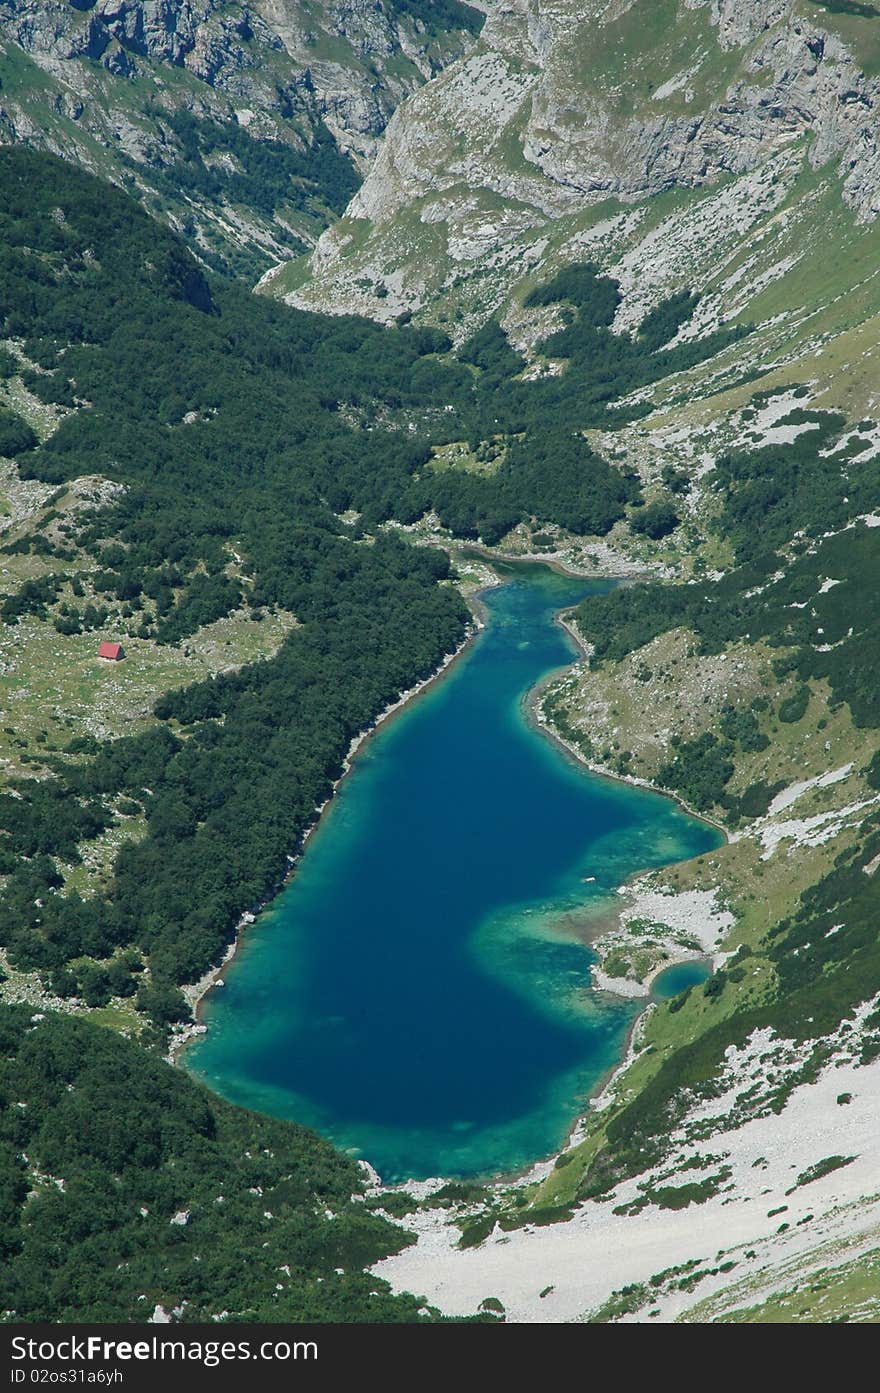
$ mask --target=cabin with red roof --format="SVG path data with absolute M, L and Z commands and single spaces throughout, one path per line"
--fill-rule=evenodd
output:
M 118 661 L 124 658 L 124 649 L 120 643 L 108 641 L 101 641 L 97 655 L 101 658 L 111 661 Z

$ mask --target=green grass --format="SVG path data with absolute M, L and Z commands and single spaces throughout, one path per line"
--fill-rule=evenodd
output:
M 489 475 L 496 473 L 504 458 L 505 452 L 504 447 L 498 443 L 481 446 L 477 451 L 472 450 L 466 441 L 455 441 L 442 446 L 434 447 L 433 457 L 430 462 L 430 468 L 440 472 L 447 470 L 463 470 L 470 473 Z
M 49 623 L 30 616 L 15 626 L 0 627 L 0 653 L 5 669 L 0 675 L 0 715 L 4 725 L 15 730 L 15 736 L 0 735 L 0 757 L 8 769 L 20 759 L 21 750 L 10 742 L 23 738 L 31 755 L 39 752 L 38 736 L 45 731 L 49 744 L 62 745 L 77 736 L 94 734 L 103 739 L 129 734 L 153 722 L 152 707 L 159 694 L 275 652 L 291 626 L 289 618 L 271 617 L 257 624 L 239 612 L 195 634 L 181 649 L 158 645 L 151 641 L 131 637 L 109 625 L 106 637 L 123 640 L 126 656 L 120 664 L 109 663 L 97 657 L 100 632 L 61 636 Z
M 0 83 L 5 94 L 12 90 L 23 97 L 27 97 L 36 94 L 43 96 L 51 90 L 52 84 L 40 68 L 15 44 L 9 39 L 0 42 Z
M 787 1324 L 880 1323 L 880 1248 L 875 1247 L 857 1257 L 847 1257 L 845 1245 L 828 1245 L 820 1251 L 820 1259 L 800 1257 L 789 1262 L 775 1277 L 763 1271 L 697 1304 L 679 1318 L 682 1322 L 693 1323 Z M 767 1296 L 767 1286 L 778 1287 Z M 759 1300 L 749 1300 L 760 1292 Z
M 95 1024 L 127 1035 L 138 1034 L 143 1025 L 143 1020 L 137 1013 L 134 1007 L 133 1001 L 119 1001 L 113 1005 L 94 1009 L 89 1012 L 89 1018 Z
M 705 12 L 685 8 L 674 0 L 637 0 L 616 17 L 598 26 L 591 16 L 561 44 L 560 60 L 578 90 L 599 91 L 613 112 L 623 117 L 634 114 L 668 81 L 686 73 L 688 77 L 674 93 L 657 103 L 665 111 L 699 109 L 706 100 L 716 101 L 736 75 L 744 60 L 743 49 L 722 50 Z M 692 104 L 685 101 L 685 87 L 695 94 Z
M 59 634 L 51 620 L 29 615 L 14 625 L 0 624 L 0 772 L 8 777 L 37 772 L 41 757 L 63 748 L 74 738 L 92 735 L 100 739 L 114 738 L 152 725 L 155 699 L 170 690 L 275 654 L 296 620 L 286 612 L 268 613 L 257 623 L 241 609 L 197 631 L 180 645 L 160 645 L 152 640 L 132 637 L 127 631 L 130 621 L 112 615 L 104 629 L 72 635 Z M 13 467 L 6 487 L 31 498 L 31 514 L 1 535 L 2 544 L 33 533 L 50 510 L 42 500 L 48 492 L 58 519 L 47 527 L 47 535 L 70 543 L 57 529 L 75 519 L 95 490 L 85 486 L 51 492 L 43 486 L 22 484 Z M 72 561 L 29 554 L 0 555 L 0 593 L 15 593 L 24 581 L 55 572 L 79 576 L 86 588 L 85 597 L 76 598 L 67 584 L 58 597 L 80 606 L 103 599 L 90 592 L 89 577 L 94 561 L 78 551 Z M 127 656 L 121 663 L 109 663 L 97 657 L 98 646 L 103 637 L 122 641 Z
M 846 44 L 868 76 L 876 76 L 880 70 L 880 7 L 858 0 L 801 0 L 801 10 L 805 17 L 836 35 Z

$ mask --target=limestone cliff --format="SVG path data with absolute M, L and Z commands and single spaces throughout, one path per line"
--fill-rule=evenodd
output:
M 324 234 L 313 257 L 311 281 L 279 275 L 275 289 L 304 303 L 365 311 L 384 318 L 440 300 L 448 304 L 451 320 L 467 322 L 504 300 L 514 282 L 558 250 L 560 262 L 573 257 L 559 246 L 565 231 L 581 233 L 604 213 L 638 208 L 657 196 L 721 188 L 804 145 L 810 168 L 835 167 L 844 199 L 859 219 L 870 220 L 880 208 L 877 20 L 833 14 L 811 0 L 586 0 L 506 0 L 491 11 L 476 48 L 400 104 L 386 132 L 378 158 L 343 221 Z
M 204 255 L 245 273 L 303 250 L 342 209 L 374 154 L 378 138 L 398 101 L 468 47 L 483 18 L 478 10 L 453 2 L 443 8 L 453 27 L 420 20 L 417 7 L 386 0 L 332 0 L 317 5 L 298 0 L 261 0 L 255 5 L 202 0 L 4 0 L 0 5 L 0 140 L 38 144 L 136 189 L 151 207 L 188 231 Z M 290 198 L 272 170 L 249 150 L 249 142 L 275 142 L 289 151 L 281 171 L 294 181 Z M 183 131 L 171 118 L 183 112 L 194 118 Z

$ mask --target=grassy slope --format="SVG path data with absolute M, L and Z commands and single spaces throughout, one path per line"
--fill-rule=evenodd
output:
M 28 616 L 13 627 L 0 624 L 0 780 L 40 776 L 48 759 L 76 738 L 112 739 L 158 725 L 152 706 L 163 693 L 274 655 L 297 621 L 283 609 L 265 613 L 258 623 L 243 609 L 200 629 L 182 644 L 168 645 L 134 635 L 134 618 L 124 619 L 118 610 L 99 631 L 61 635 L 49 617 Z M 0 548 L 37 536 L 67 544 L 66 529 L 102 499 L 110 500 L 114 492 L 99 478 L 78 480 L 71 487 L 58 489 L 20 478 L 13 462 L 3 464 L 2 511 L 0 515 Z M 140 840 L 148 831 L 143 815 L 117 809 L 108 830 L 79 847 L 80 861 L 59 865 L 66 885 L 86 896 L 107 885 L 121 844 Z M 22 414 L 42 438 L 51 434 L 60 413 L 35 399 L 15 376 L 0 384 L 0 399 Z M 58 568 L 56 559 L 27 553 L 3 554 L 0 549 L 0 594 L 16 593 L 24 581 L 39 578 Z M 14 968 L 0 949 L 0 966 L 7 977 L 0 991 L 5 1001 L 60 1006 L 47 992 L 39 974 Z M 136 1036 L 144 1023 L 131 1000 L 118 999 L 110 1006 L 88 1010 L 79 1002 L 76 1007 L 100 1023 Z M 63 570 L 81 581 L 85 595 L 76 599 L 67 583 L 57 598 L 82 605 L 104 601 L 89 584 L 97 563 L 77 547 Z M 127 657 L 120 665 L 101 661 L 96 652 L 103 636 L 123 641 Z
M 843 204 L 829 171 L 812 171 L 797 151 L 774 161 L 765 178 L 726 182 L 718 189 L 662 195 L 632 224 L 614 204 L 561 219 L 539 235 L 547 240 L 540 275 L 572 258 L 572 250 L 603 218 L 620 218 L 601 243 L 611 269 L 627 268 L 634 280 L 647 269 L 649 297 L 693 284 L 731 316 L 760 326 L 753 339 L 728 351 L 723 361 L 693 370 L 674 386 L 652 389 L 656 414 L 616 436 L 616 443 L 651 486 L 662 463 L 673 457 L 692 473 L 701 450 L 719 450 L 737 430 L 730 413 L 744 407 L 756 389 L 808 380 L 818 405 L 841 408 L 852 422 L 876 409 L 873 363 L 864 350 L 873 346 L 880 313 L 876 225 L 858 225 Z M 667 873 L 664 883 L 679 889 L 720 887 L 739 917 L 729 946 L 746 943 L 756 952 L 756 970 L 713 1003 L 696 992 L 675 1015 L 666 1008 L 653 1014 L 642 1051 L 627 1074 L 620 1100 L 634 1097 L 657 1074 L 665 1058 L 774 989 L 774 969 L 762 952 L 768 928 L 794 909 L 801 892 L 819 879 L 856 831 L 851 825 L 820 847 L 798 847 L 762 863 L 754 840 L 743 839 L 696 863 Z M 734 783 L 738 789 L 759 778 L 790 783 L 851 761 L 860 769 L 869 754 L 870 737 L 855 729 L 846 709 L 828 710 L 827 691 L 818 687 L 806 716 L 796 727 L 766 726 L 773 742 L 768 752 L 739 761 Z M 644 690 L 634 682 L 633 663 L 627 661 L 583 680 L 576 699 L 605 701 L 620 748 L 638 748 Z M 730 561 L 705 529 L 713 504 L 710 495 L 699 496 L 686 535 L 661 546 L 619 538 L 632 557 L 675 565 L 681 573 Z M 448 269 L 438 260 L 430 319 L 459 324 L 511 289 L 508 272 L 442 285 Z M 572 1201 L 586 1166 L 602 1146 L 607 1116 L 575 1154 L 575 1162 L 553 1173 L 533 1197 L 535 1205 L 563 1205 Z M 415 236 L 443 256 L 439 229 L 419 222 L 417 209 L 400 221 L 382 249 L 381 275 Z M 857 773 L 830 791 L 811 792 L 795 809 L 801 817 L 859 800 L 867 791 Z M 686 656 L 663 640 L 653 656 L 676 694 L 698 677 Z M 756 214 L 745 233 L 730 216 L 730 195 L 739 186 Z M 767 685 L 767 654 L 760 654 L 747 673 L 741 694 L 761 692 Z M 535 278 L 521 278 L 506 313 L 513 327 L 528 322 L 520 303 Z M 651 265 L 651 234 L 680 255 Z M 355 228 L 355 252 L 371 252 L 366 227 Z M 647 63 L 639 79 L 646 87 L 667 70 Z M 851 1280 L 870 1284 L 875 1267 L 867 1259 Z M 657 757 L 648 749 L 638 773 L 655 773 Z M 708 729 L 719 709 L 708 702 L 700 715 Z M 521 238 L 522 259 L 539 234 L 530 230 Z M 780 1303 L 755 1307 L 748 1319 L 782 1308 Z M 376 264 L 365 256 L 356 269 L 368 277 Z M 693 48 L 670 55 L 684 64 Z M 493 197 L 485 194 L 482 211 L 492 211 Z M 686 443 L 669 439 L 677 432 L 686 433 Z
M 649 885 L 670 891 L 713 890 L 737 918 L 723 945 L 728 954 L 745 944 L 752 954 L 747 973 L 714 1000 L 692 991 L 681 1010 L 661 1006 L 647 1021 L 642 1049 L 626 1073 L 617 1100 L 622 1105 L 642 1093 L 669 1060 L 727 1019 L 776 999 L 779 981 L 769 955 L 776 926 L 797 910 L 802 895 L 829 873 L 840 855 L 863 839 L 864 808 L 877 798 L 864 773 L 877 748 L 877 731 L 855 723 L 848 706 L 838 702 L 824 680 L 811 683 L 811 697 L 804 715 L 792 723 L 780 722 L 777 712 L 796 684 L 791 677 L 779 678 L 770 665 L 780 650 L 742 641 L 715 657 L 700 654 L 697 635 L 673 629 L 623 658 L 591 670 L 585 664 L 547 693 L 545 710 L 574 744 L 586 740 L 588 758 L 612 772 L 628 771 L 653 781 L 674 751 L 673 738 L 692 739 L 703 731 L 715 731 L 725 705 L 745 710 L 756 696 L 770 703 L 759 715 L 760 733 L 770 741 L 764 751 L 737 750 L 729 790 L 739 792 L 760 781 L 776 791 L 841 770 L 833 783 L 808 789 L 776 815 L 740 824 L 717 805 L 712 811 L 738 834 L 715 853 L 650 876 Z M 597 1118 L 587 1141 L 573 1153 L 573 1160 L 537 1189 L 536 1204 L 568 1204 L 576 1195 L 581 1177 L 602 1148 L 613 1109 Z M 846 405 L 847 372 L 826 378 L 811 363 L 810 379 L 820 401 Z M 698 503 L 692 524 L 697 560 L 717 509 L 708 487 Z M 839 270 L 834 284 L 822 286 L 820 292 L 844 322 L 849 297 L 839 294 L 844 277 Z M 695 445 L 709 444 L 714 451 L 735 438 L 738 415 Z M 797 824 L 822 818 L 830 833 L 810 844 Z M 692 412 L 706 428 L 706 402 Z M 863 246 L 876 235 L 872 230 L 857 232 Z M 850 292 L 856 304 L 865 292 L 863 282 Z M 610 938 L 614 947 L 628 944 L 626 934 Z M 629 765 L 620 765 L 623 751 L 633 752 Z M 854 255 L 849 263 L 860 276 L 859 258 Z M 797 379 L 790 366 L 779 374 Z
M 707 326 L 717 317 L 756 324 L 756 334 L 719 357 L 644 393 L 656 408 L 650 417 L 611 436 L 595 433 L 596 446 L 638 468 L 651 498 L 662 466 L 671 462 L 695 478 L 703 463 L 746 434 L 752 424 L 740 414 L 756 392 L 807 382 L 811 404 L 841 411 L 850 424 L 877 414 L 878 397 L 873 355 L 880 304 L 878 223 L 859 223 L 842 201 L 834 171 L 810 167 L 807 141 L 771 161 L 765 169 L 712 189 L 664 194 L 632 216 L 613 202 L 522 234 L 511 264 L 521 272 L 531 246 L 541 239 L 541 270 L 514 283 L 509 267 L 457 280 L 436 266 L 426 317 L 459 327 L 501 299 L 505 322 L 522 343 L 534 333 L 521 300 L 547 271 L 598 249 L 602 264 L 643 295 L 643 307 L 684 286 L 700 289 Z M 831 871 L 836 857 L 859 842 L 861 815 L 845 816 L 830 839 L 812 846 L 788 840 L 766 860 L 756 831 L 695 862 L 657 875 L 654 882 L 672 890 L 713 889 L 738 920 L 724 947 L 749 946 L 749 972 L 714 1001 L 695 991 L 676 1013 L 662 1007 L 650 1017 L 639 1052 L 618 1089 L 616 1106 L 590 1123 L 586 1140 L 566 1155 L 566 1164 L 533 1190 L 517 1223 L 550 1209 L 562 1215 L 577 1195 L 584 1174 L 604 1146 L 607 1125 L 622 1105 L 641 1094 L 667 1061 L 721 1023 L 773 999 L 779 986 L 767 932 L 798 908 L 801 895 Z M 730 654 L 731 665 L 742 659 L 740 678 L 706 689 L 706 672 L 688 655 L 689 645 L 664 636 L 647 651 L 571 680 L 563 704 L 570 720 L 580 720 L 607 767 L 622 749 L 637 752 L 633 772 L 652 778 L 669 751 L 669 735 L 712 729 L 723 703 L 766 693 L 780 701 L 794 685 L 770 670 L 771 651 L 748 645 Z M 810 790 L 776 820 L 816 818 L 875 797 L 860 772 L 876 749 L 876 733 L 855 727 L 848 708 L 829 701 L 828 686 L 818 682 L 805 717 L 791 726 L 763 717 L 761 726 L 772 742 L 766 751 L 739 756 L 731 788 L 740 792 L 756 780 L 788 786 L 851 763 L 854 771 L 831 786 Z M 685 525 L 663 544 L 635 541 L 620 526 L 609 539 L 635 560 L 670 567 L 682 577 L 731 565 L 730 552 L 708 528 L 718 507 L 711 490 L 698 483 L 690 495 Z M 829 1296 L 797 1304 L 788 1292 L 754 1307 L 743 1301 L 739 1319 L 786 1319 L 790 1301 L 805 1319 L 832 1320 L 852 1307 L 871 1312 L 877 1291 L 876 1262 L 869 1256 L 826 1282 Z M 425 227 L 398 221 L 383 249 L 390 254 L 421 245 Z M 363 226 L 351 251 L 360 270 L 369 265 L 370 236 Z M 642 664 L 655 670 L 647 685 L 634 677 Z M 749 208 L 745 223 L 734 215 L 738 199 Z M 657 76 L 646 59 L 645 86 Z M 591 244 L 590 228 L 603 228 Z
M 880 1318 L 880 1252 L 877 1248 L 858 1258 L 847 1260 L 844 1247 L 841 1252 L 822 1254 L 828 1266 L 810 1266 L 799 1276 L 795 1269 L 788 1275 L 792 1285 L 768 1295 L 760 1293 L 760 1283 L 735 1284 L 721 1297 L 699 1302 L 682 1319 L 689 1322 L 715 1321 L 738 1325 L 875 1325 Z M 748 1300 L 757 1286 L 757 1301 Z

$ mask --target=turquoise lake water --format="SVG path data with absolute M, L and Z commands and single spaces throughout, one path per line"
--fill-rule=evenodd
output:
M 588 990 L 593 954 L 574 934 L 633 871 L 689 857 L 719 845 L 719 835 L 660 796 L 595 776 L 573 763 L 527 720 L 524 696 L 547 673 L 572 661 L 574 646 L 553 617 L 559 609 L 607 589 L 537 567 L 517 567 L 503 585 L 486 593 L 488 627 L 449 673 L 366 743 L 307 847 L 293 881 L 250 929 L 222 987 L 208 996 L 203 1017 L 210 1031 L 187 1052 L 187 1067 L 231 1101 L 313 1126 L 343 1148 L 370 1161 L 387 1182 L 438 1175 L 469 1176 L 513 1170 L 549 1153 L 562 1143 L 585 1098 L 620 1057 L 635 1009 L 632 1003 Z
M 688 961 L 676 964 L 658 974 L 652 985 L 652 995 L 661 1000 L 670 999 L 689 988 L 704 983 L 711 974 L 711 967 L 704 961 Z

